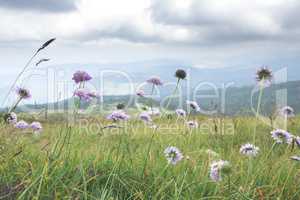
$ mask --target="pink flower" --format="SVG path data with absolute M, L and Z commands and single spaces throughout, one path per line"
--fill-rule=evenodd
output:
M 92 78 L 87 72 L 83 71 L 78 71 L 74 73 L 73 76 L 72 80 L 74 80 L 76 84 L 86 81 L 88 81 L 92 79 Z
M 157 86 L 163 85 L 163 84 L 160 78 L 158 77 L 152 77 L 146 81 L 149 83 Z

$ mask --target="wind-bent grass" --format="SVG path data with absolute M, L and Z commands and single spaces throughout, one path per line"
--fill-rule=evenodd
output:
M 1 124 L 0 155 L 0 199 L 6 199 L 116 199 L 273 199 L 277 197 L 283 199 L 300 199 L 300 184 L 299 173 L 300 163 L 288 159 L 292 155 L 299 155 L 299 151 L 296 147 L 292 153 L 289 145 L 275 145 L 270 135 L 271 128 L 259 123 L 257 125 L 256 139 L 255 143 L 260 149 L 258 156 L 251 161 L 253 165 L 249 166 L 249 159 L 239 153 L 240 145 L 253 140 L 252 128 L 256 120 L 252 118 L 237 118 L 236 128 L 234 135 L 222 134 L 207 134 L 202 128 L 187 131 L 183 121 L 172 120 L 168 129 L 164 127 L 165 117 L 154 121 L 161 128 L 155 131 L 143 125 L 137 121 L 130 121 L 125 129 L 106 129 L 98 132 L 93 124 L 89 128 L 76 125 L 68 127 L 62 123 L 44 124 L 44 132 L 39 138 L 27 133 L 22 133 L 5 124 Z M 222 159 L 230 161 L 232 168 L 229 182 L 228 177 L 224 176 L 222 181 L 218 183 L 212 182 L 209 178 L 209 172 L 210 162 L 216 159 Z M 170 145 L 178 147 L 186 158 L 174 166 L 168 165 L 163 153 L 164 149 Z M 299 119 L 297 117 L 289 130 L 300 130 Z M 219 158 L 210 157 L 206 152 L 207 149 L 211 149 L 220 154 Z M 207 120 L 205 117 L 192 117 L 198 120 L 200 124 Z M 228 118 L 224 121 L 230 123 L 232 120 Z M 103 121 L 104 125 L 109 123 Z

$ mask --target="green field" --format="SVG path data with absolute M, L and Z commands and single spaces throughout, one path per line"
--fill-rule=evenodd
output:
M 146 199 L 300 199 L 300 162 L 291 160 L 289 156 L 300 155 L 297 145 L 275 144 L 270 135 L 272 128 L 262 123 L 258 123 L 255 144 L 261 149 L 256 157 L 248 157 L 239 153 L 240 146 L 248 142 L 253 143 L 253 133 L 256 119 L 250 117 L 228 118 L 214 118 L 215 123 L 211 120 L 203 116 L 191 116 L 201 125 L 194 129 L 187 129 L 182 119 L 155 117 L 154 122 L 158 125 L 158 129 L 151 129 L 138 120 L 132 119 L 125 123 L 119 123 L 120 128 L 112 129 L 103 127 L 112 123 L 99 116 L 80 120 L 80 123 L 69 124 L 62 122 L 43 122 L 43 131 L 40 136 L 36 136 L 29 132 L 17 130 L 10 125 L 2 123 L 0 145 L 1 149 L 0 160 L 0 195 L 1 199 Z M 227 160 L 231 163 L 231 173 L 222 174 L 222 181 L 216 183 L 210 179 L 209 174 L 211 161 L 220 159 Z M 163 151 L 169 146 L 174 146 L 180 149 L 185 157 L 175 165 L 168 164 Z M 288 130 L 296 136 L 300 128 L 299 122 L 300 118 L 296 117 L 289 121 Z M 219 155 L 207 152 L 208 148 Z M 234 132 L 228 131 L 228 127 L 234 128 Z M 27 121 L 34 119 L 29 117 Z

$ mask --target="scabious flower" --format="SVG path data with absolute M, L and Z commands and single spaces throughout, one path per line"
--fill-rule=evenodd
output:
M 187 122 L 186 123 L 189 128 L 198 128 L 198 122 L 196 121 L 189 121 Z
M 151 78 L 147 80 L 147 82 L 154 85 L 159 86 L 163 85 L 163 84 L 160 78 L 158 77 L 151 77 Z
M 288 144 L 291 144 L 293 140 L 293 136 L 288 132 L 284 130 L 280 129 L 277 129 L 271 132 L 271 136 L 276 142 L 277 143 L 284 143 L 284 142 Z
M 176 111 L 175 111 L 178 116 L 181 117 L 185 117 L 186 115 L 186 111 L 182 109 L 176 109 Z
M 188 100 L 186 101 L 187 105 L 189 105 L 193 110 L 197 111 L 200 111 L 200 108 L 197 102 L 195 101 L 190 101 Z
M 40 133 L 43 128 L 41 123 L 39 122 L 32 122 L 30 125 L 30 129 L 31 127 L 35 134 L 36 133 Z
M 186 74 L 185 70 L 179 69 L 177 71 L 176 69 L 175 76 L 176 77 L 179 79 L 185 79 L 187 74 Z
M 284 106 L 284 107 L 280 109 L 280 114 L 285 117 L 290 118 L 295 116 L 294 111 L 294 109 L 292 107 L 288 106 Z
M 89 89 L 83 88 L 79 88 L 74 91 L 74 96 L 80 97 L 78 98 L 81 100 L 83 100 L 88 102 L 92 100 L 94 98 L 98 97 L 98 94 L 96 92 L 88 90 Z
M 108 114 L 107 119 L 115 121 L 125 121 L 129 119 L 130 117 L 130 116 L 126 114 L 123 110 L 116 110 L 118 111 L 113 111 L 109 116 Z
M 254 157 L 258 154 L 259 150 L 259 147 L 256 147 L 255 145 L 248 143 L 243 145 L 242 145 L 240 149 L 240 153 L 245 155 L 247 156 Z
M 86 81 L 88 81 L 92 79 L 92 78 L 87 72 L 83 71 L 78 71 L 74 73 L 73 76 L 72 80 L 74 80 L 76 84 Z
M 267 84 L 267 85 L 271 83 L 273 76 L 272 71 L 266 67 L 261 67 L 261 68 L 257 70 L 256 75 L 256 80 L 260 83 Z
M 164 150 L 164 152 L 165 156 L 169 164 L 176 165 L 179 161 L 183 159 L 183 156 L 179 149 L 176 147 L 170 146 L 168 147 Z
M 29 127 L 28 123 L 22 120 L 20 121 L 18 121 L 15 125 L 14 124 L 15 128 L 22 129 L 27 129 Z
M 17 115 L 13 112 L 9 113 L 7 113 L 4 118 L 5 118 L 5 121 L 10 124 L 14 124 L 17 123 Z
M 138 90 L 136 93 L 136 95 L 141 96 L 139 97 L 144 97 L 145 96 L 145 92 L 142 90 Z
M 222 174 L 225 174 L 230 173 L 230 163 L 228 161 L 220 160 L 218 161 L 213 161 L 210 167 L 210 177 L 212 181 L 218 182 L 222 180 Z
M 31 95 L 29 90 L 25 88 L 19 88 L 21 87 L 17 88 L 17 92 L 18 96 L 22 99 L 28 99 L 32 96 Z
M 147 112 L 142 112 L 139 116 L 139 118 L 143 121 L 147 123 L 152 122 L 152 120 L 150 114 Z

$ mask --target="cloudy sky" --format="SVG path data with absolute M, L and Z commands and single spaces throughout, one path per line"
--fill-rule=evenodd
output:
M 58 41 L 44 54 L 52 58 L 52 64 L 73 63 L 98 63 L 125 62 L 138 60 L 171 59 L 186 61 L 198 67 L 258 66 L 271 64 L 280 65 L 297 64 L 299 51 L 299 18 L 300 0 L 229 0 L 223 1 L 215 0 L 108 0 L 0 0 L 0 65 L 2 69 L 2 76 L 14 74 L 21 70 L 24 63 L 36 48 L 47 39 L 56 37 Z

